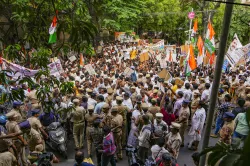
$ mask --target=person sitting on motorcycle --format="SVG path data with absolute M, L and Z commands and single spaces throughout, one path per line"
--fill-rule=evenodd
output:
M 43 126 L 46 127 L 50 125 L 50 124 L 54 122 L 58 122 L 59 118 L 58 115 L 57 115 L 52 111 L 45 110 L 44 112 L 40 114 L 39 118 Z

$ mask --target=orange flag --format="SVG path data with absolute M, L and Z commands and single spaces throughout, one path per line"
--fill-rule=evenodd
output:
M 188 59 L 189 66 L 191 70 L 191 71 L 195 69 L 196 68 L 197 68 L 196 60 L 194 56 L 194 50 L 192 45 L 190 45 L 190 50 L 189 61 Z
M 211 22 L 208 23 L 208 27 L 210 34 L 209 33 L 210 40 L 211 40 L 215 34 L 215 32 L 211 23 Z
M 81 52 L 80 57 L 80 66 L 84 66 L 84 62 L 83 55 Z
M 200 35 L 198 39 L 197 46 L 199 51 L 199 55 L 202 55 L 202 51 L 204 44 L 202 39 Z
M 169 60 L 171 63 L 172 61 L 172 51 L 170 51 Z
M 193 28 L 193 32 L 196 33 L 198 29 L 198 19 L 195 19 Z

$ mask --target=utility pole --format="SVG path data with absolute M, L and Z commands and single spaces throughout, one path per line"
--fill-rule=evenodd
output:
M 215 106 L 216 104 L 218 91 L 220 83 L 220 79 L 222 71 L 222 69 L 224 58 L 226 52 L 226 48 L 229 31 L 230 26 L 231 22 L 232 12 L 233 8 L 233 4 L 234 0 L 226 0 L 231 4 L 226 4 L 224 15 L 223 26 L 223 30 L 220 37 L 219 50 L 217 57 L 215 71 L 214 69 L 214 74 L 215 76 L 213 81 L 211 94 L 211 98 L 209 106 L 208 115 L 206 122 L 206 124 L 204 136 L 202 142 L 202 150 L 203 150 L 207 147 L 208 147 L 211 130 L 212 123 L 215 110 Z M 200 166 L 204 166 L 206 161 L 206 155 L 203 155 L 201 158 L 199 165 Z

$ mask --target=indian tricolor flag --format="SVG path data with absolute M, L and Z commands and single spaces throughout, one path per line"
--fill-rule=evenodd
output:
M 58 17 L 54 16 L 50 27 L 49 29 L 49 33 L 50 35 L 48 43 L 53 44 L 51 43 L 56 43 L 57 37 L 56 30 L 57 22 L 57 18 Z
M 209 58 L 210 64 L 213 64 L 214 63 L 215 53 L 215 42 L 214 38 L 215 32 L 212 25 L 210 21 L 209 20 L 208 27 L 206 36 L 205 43 L 206 53 Z

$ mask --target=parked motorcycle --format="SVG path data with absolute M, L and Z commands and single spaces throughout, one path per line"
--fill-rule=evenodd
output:
M 46 130 L 47 130 L 49 137 L 49 138 L 46 142 L 47 145 L 52 149 L 56 151 L 59 151 L 66 160 L 68 156 L 67 153 L 67 133 L 60 123 L 61 122 L 53 122 L 48 126 Z

